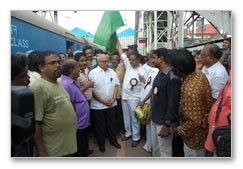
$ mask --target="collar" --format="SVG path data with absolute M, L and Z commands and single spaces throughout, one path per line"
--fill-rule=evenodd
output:
M 209 67 L 209 68 L 205 66 L 205 69 L 209 74 L 215 70 L 220 64 L 219 60 L 218 62 L 217 62 L 213 65 Z
M 66 81 L 71 84 L 75 83 L 77 81 L 75 80 L 74 80 L 71 78 L 65 75 L 63 75 L 62 79 Z
M 97 69 L 98 72 L 102 72 L 103 70 L 103 72 L 109 71 L 109 66 L 106 71 L 104 71 L 100 66 L 99 68 L 99 64 L 96 69 Z
M 166 75 L 171 71 L 171 67 L 167 67 L 164 71 L 161 72 L 164 73 Z
M 97 66 L 97 71 L 99 72 L 104 71 L 100 66 Z
M 85 69 L 83 72 L 80 68 L 80 73 L 86 74 L 85 73 Z

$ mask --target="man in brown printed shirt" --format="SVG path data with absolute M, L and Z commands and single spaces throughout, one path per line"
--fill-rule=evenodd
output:
M 182 135 L 184 142 L 184 149 L 185 157 L 204 157 L 205 155 L 204 143 L 206 139 L 208 130 L 207 119 L 207 114 L 209 113 L 213 103 L 213 99 L 211 93 L 211 89 L 208 81 L 205 75 L 200 71 L 195 71 L 195 62 L 190 52 L 185 49 L 174 49 L 169 53 L 171 60 L 171 65 L 174 73 L 183 79 L 183 83 L 181 87 L 181 91 L 180 108 L 181 111 L 180 126 L 177 127 L 178 134 Z

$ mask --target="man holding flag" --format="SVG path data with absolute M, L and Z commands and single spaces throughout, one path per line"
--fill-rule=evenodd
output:
M 132 137 L 132 141 L 131 145 L 132 147 L 136 147 L 139 143 L 140 139 L 140 124 L 139 120 L 135 117 L 135 110 L 140 100 L 142 83 L 139 79 L 141 79 L 138 77 L 144 76 L 144 71 L 141 65 L 140 64 L 140 54 L 136 51 L 129 53 L 128 56 L 124 54 L 120 44 L 119 40 L 117 40 L 117 46 L 118 52 L 124 62 L 126 71 L 124 78 L 122 92 L 122 103 L 124 122 L 125 129 L 126 131 L 125 135 L 122 139 L 122 141 L 126 141 L 129 137 Z
M 135 147 L 139 144 L 140 136 L 140 122 L 136 119 L 134 109 L 135 111 L 136 106 L 139 102 L 141 89 L 142 84 L 139 79 L 139 76 L 145 74 L 140 64 L 140 54 L 136 51 L 129 53 L 129 60 L 126 54 L 124 54 L 119 41 L 116 35 L 116 30 L 125 24 L 124 23 L 120 14 L 119 11 L 105 11 L 98 28 L 95 35 L 94 42 L 100 45 L 104 46 L 111 51 L 111 53 L 116 52 L 116 44 L 119 54 L 124 62 L 126 70 L 125 76 L 123 84 L 122 95 L 122 103 L 124 122 L 126 132 L 122 140 L 125 141 L 130 137 L 132 137 L 132 142 L 131 147 Z
M 94 39 L 94 43 L 98 44 L 105 47 L 110 50 L 110 51 L 112 54 L 116 52 L 116 40 L 117 42 L 116 30 L 120 28 L 122 26 L 124 26 L 124 23 L 119 11 L 105 11 L 103 15 L 97 30 Z

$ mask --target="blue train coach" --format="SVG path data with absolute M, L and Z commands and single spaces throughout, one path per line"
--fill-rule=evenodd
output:
M 33 12 L 29 11 L 11 11 L 11 53 L 20 52 L 25 52 L 31 50 L 37 50 L 41 51 L 48 50 L 52 50 L 58 53 L 61 52 L 66 53 L 66 48 L 70 48 L 74 51 L 78 50 L 82 50 L 85 45 L 92 46 L 93 49 L 103 49 L 82 37 L 78 36 L 58 25 L 49 21 Z

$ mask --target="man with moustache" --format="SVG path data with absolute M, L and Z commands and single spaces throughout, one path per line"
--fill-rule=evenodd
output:
M 128 56 L 124 54 L 119 40 L 117 40 L 117 49 L 119 54 L 124 62 L 125 67 L 126 71 L 123 82 L 122 87 L 122 105 L 124 121 L 124 124 L 126 132 L 124 137 L 122 137 L 122 141 L 125 141 L 132 137 L 132 140 L 131 147 L 136 147 L 139 143 L 141 137 L 140 134 L 140 124 L 139 120 L 135 117 L 135 112 L 134 112 L 140 100 L 140 98 L 142 83 L 139 79 L 140 79 L 140 76 L 144 76 L 144 71 L 141 65 L 140 64 L 140 59 L 141 55 L 137 52 L 136 51 L 128 52 Z
M 83 93 L 81 92 L 79 87 L 77 83 L 77 79 L 79 76 L 80 68 L 78 62 L 71 58 L 69 58 L 63 63 L 62 68 L 62 72 L 63 78 L 62 76 L 61 83 L 62 85 L 68 93 L 70 97 L 72 103 L 75 109 L 75 111 L 77 119 L 77 141 L 78 151 L 72 156 L 79 157 L 88 157 L 89 153 L 89 147 L 87 134 L 88 130 L 88 126 L 90 125 L 90 113 L 88 101 L 86 99 Z
M 76 132 L 77 126 L 76 121 L 76 117 L 73 106 L 71 102 L 68 94 L 62 86 L 62 85 L 57 82 L 57 78 L 61 76 L 61 62 L 59 58 L 55 52 L 51 51 L 45 51 L 40 53 L 40 63 L 39 67 L 41 74 L 41 78 L 37 81 L 33 83 L 30 88 L 33 91 L 35 100 L 35 119 L 36 123 L 35 125 L 36 129 L 34 137 L 34 140 L 37 152 L 37 156 L 44 157 L 68 157 L 77 151 Z
M 89 103 L 89 105 L 92 97 L 92 89 L 94 85 L 94 83 L 88 79 L 88 73 L 89 71 L 87 67 L 87 59 L 86 55 L 82 52 L 81 52 L 74 54 L 74 59 L 78 62 L 80 69 L 80 71 L 79 76 L 77 80 L 81 91 L 83 92 L 86 98 Z
M 108 67 L 109 59 L 107 55 L 103 54 L 99 54 L 97 58 L 98 66 L 89 73 L 89 79 L 94 82 L 93 95 L 91 102 L 91 110 L 93 111 L 94 121 L 94 125 L 96 137 L 100 152 L 105 152 L 105 139 L 106 131 L 108 131 L 109 138 L 110 140 L 110 144 L 114 146 L 115 148 L 120 149 L 121 147 L 116 138 L 116 130 L 115 107 L 117 104 L 116 100 L 117 92 L 119 81 L 116 74 L 113 70 Z
M 30 82 L 30 78 L 28 74 L 28 70 L 27 59 L 26 55 L 22 54 L 18 53 L 20 54 L 15 54 L 11 55 L 11 85 L 23 85 L 28 86 Z
M 221 64 L 219 60 L 222 54 L 222 53 L 219 47 L 215 44 L 209 44 L 205 45 L 201 52 L 201 55 L 202 63 L 205 65 L 202 67 L 202 71 L 206 76 L 207 77 L 211 87 L 212 91 L 212 95 L 213 99 L 217 99 L 220 92 L 220 91 L 226 83 L 228 80 L 228 75 L 227 71 L 223 65 Z
M 178 119 L 179 105 L 180 95 L 181 79 L 174 75 L 169 64 L 171 58 L 167 56 L 168 50 L 165 48 L 159 48 L 153 51 L 152 63 L 159 69 L 159 72 L 155 78 L 153 84 L 152 88 L 151 107 L 150 111 L 151 113 L 149 117 L 151 118 L 152 138 L 152 153 L 154 157 L 172 157 L 172 142 L 175 123 Z M 150 120 L 148 117 L 148 121 Z

